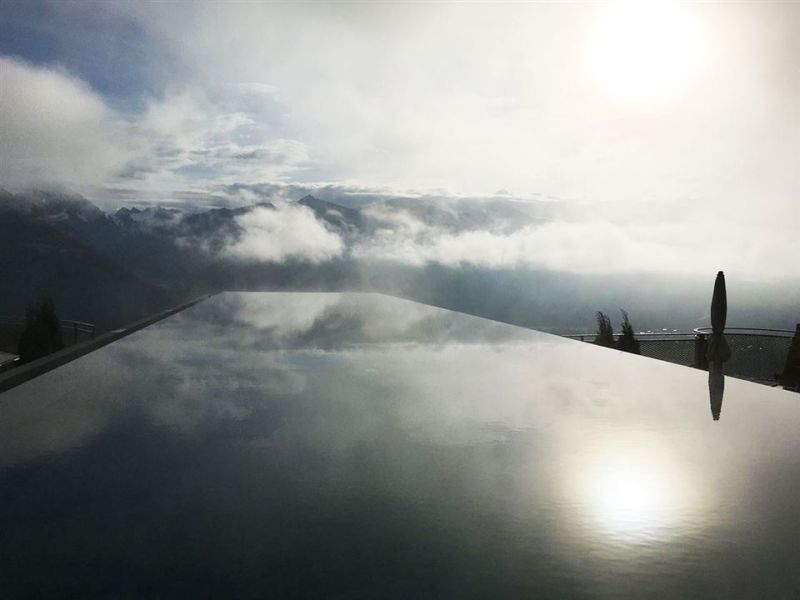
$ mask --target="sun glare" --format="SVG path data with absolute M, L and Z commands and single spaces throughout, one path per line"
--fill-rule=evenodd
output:
M 598 25 L 590 45 L 590 60 L 593 72 L 598 82 L 609 94 L 625 100 L 644 101 L 654 100 L 675 93 L 697 70 L 700 53 L 700 32 L 697 24 L 675 4 L 663 2 L 630 2 L 618 5 Z
M 668 448 L 656 439 L 643 435 L 625 439 L 614 439 L 592 446 L 591 451 L 572 466 L 572 489 L 586 524 L 600 539 L 631 543 L 643 540 L 665 539 L 689 524 L 700 500 L 696 484 L 690 474 L 675 461 Z
M 592 512 L 598 524 L 611 535 L 626 538 L 634 538 L 642 536 L 653 537 L 658 531 L 669 527 L 675 519 L 675 512 L 680 504 L 671 474 L 650 469 L 644 464 L 634 461 L 604 464 L 591 476 L 587 483 L 592 497 Z

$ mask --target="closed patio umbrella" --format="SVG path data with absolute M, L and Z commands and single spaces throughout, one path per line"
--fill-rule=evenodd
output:
M 724 273 L 720 270 L 716 277 L 712 299 L 711 308 L 712 335 L 707 350 L 707 358 L 709 365 L 709 391 L 712 416 L 715 421 L 720 419 L 724 389 L 723 363 L 730 358 L 731 352 L 724 335 L 727 313 L 727 297 Z
M 707 352 L 707 358 L 709 362 L 721 365 L 731 357 L 731 351 L 724 336 L 724 332 L 727 315 L 727 297 L 724 273 L 720 270 L 716 277 L 712 299 L 711 310 L 712 335 Z

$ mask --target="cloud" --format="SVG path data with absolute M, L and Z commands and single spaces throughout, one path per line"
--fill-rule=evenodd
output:
M 746 278 L 788 280 L 796 277 L 797 238 L 790 228 L 775 226 L 770 235 L 753 236 L 754 229 L 747 225 L 719 224 L 716 228 L 711 217 L 703 227 L 694 227 L 681 221 L 670 221 L 633 219 L 623 222 L 597 219 L 577 221 L 560 218 L 510 231 L 482 229 L 455 232 L 441 227 L 427 225 L 401 209 L 389 214 L 382 210 L 366 214 L 379 215 L 385 225 L 370 235 L 358 239 L 351 250 L 351 255 L 358 260 L 375 262 L 386 261 L 418 267 L 433 263 L 454 267 L 470 266 L 494 269 L 526 268 L 587 274 L 648 273 L 684 275 L 709 273 L 721 269 Z
M 782 257 L 800 251 L 786 225 L 795 219 L 800 180 L 794 162 L 800 147 L 800 128 L 794 116 L 800 97 L 795 29 L 800 20 L 798 7 L 687 5 L 677 7 L 704 39 L 692 55 L 692 75 L 669 93 L 644 104 L 619 100 L 598 84 L 590 46 L 609 9 L 602 3 L 585 10 L 569 4 L 438 5 L 421 9 L 415 5 L 269 5 L 203 6 L 189 16 L 180 5 L 164 4 L 136 13 L 151 35 L 180 58 L 194 85 L 217 95 L 226 106 L 237 107 L 281 139 L 302 141 L 307 157 L 278 172 L 282 184 L 311 187 L 327 180 L 352 189 L 447 190 L 446 194 L 480 196 L 508 187 L 524 198 L 536 193 L 567 199 L 574 209 L 561 211 L 563 226 L 533 227 L 510 236 L 489 225 L 489 233 L 467 235 L 432 229 L 427 234 L 389 234 L 369 240 L 355 250 L 364 256 L 392 256 L 416 264 L 430 260 L 490 264 L 570 265 L 583 270 L 596 270 L 604 259 L 612 270 L 638 262 L 624 253 L 652 253 L 653 264 L 691 270 L 698 260 L 694 253 L 714 255 L 713 262 L 737 263 L 743 245 L 751 248 L 769 264 L 751 266 L 755 272 L 789 269 Z M 712 222 L 741 237 L 701 243 Z M 658 214 L 665 225 L 681 224 L 667 238 L 648 216 Z M 244 169 L 242 180 L 258 186 L 256 171 Z M 546 239 L 558 246 L 551 251 L 538 248 Z M 660 242 L 640 237 L 636 231 L 651 232 Z M 594 250 L 580 251 L 591 240 L 599 244 Z M 434 204 L 436 194 L 417 194 Z M 239 157 L 252 155 L 243 143 Z M 309 190 L 320 196 L 331 189 Z M 235 187 L 233 175 L 223 184 Z
M 60 184 L 77 186 L 87 182 L 105 183 L 129 158 L 123 126 L 101 98 L 80 80 L 63 71 L 36 67 L 11 58 L 0 57 L 0 162 L 0 182 L 7 187 Z
M 507 187 L 523 198 L 538 194 L 566 199 L 541 227 L 521 220 L 505 228 L 475 219 L 468 232 L 459 229 L 466 204 L 452 204 L 451 228 L 420 215 L 384 214 L 385 224 L 344 251 L 322 224 L 299 231 L 324 250 L 302 252 L 318 260 L 351 252 L 362 260 L 389 260 L 412 264 L 514 265 L 595 272 L 645 268 L 689 271 L 733 265 L 756 274 L 794 272 L 789 258 L 800 251 L 794 232 L 800 176 L 795 164 L 800 144 L 797 26 L 800 12 L 797 5 L 680 5 L 704 39 L 691 57 L 694 76 L 649 104 L 621 102 L 597 84 L 588 47 L 609 8 L 602 3 L 585 8 L 570 4 L 317 4 L 259 4 L 215 5 L 109 3 L 90 7 L 103 24 L 134 23 L 142 65 L 171 65 L 157 74 L 158 92 L 137 90 L 136 110 L 125 111 L 69 72 L 2 59 L 0 66 L 1 185 L 57 182 L 79 188 L 94 184 L 93 200 L 232 205 L 272 198 L 295 199 L 308 192 L 333 201 L 342 196 L 354 205 L 380 201 L 388 195 L 411 196 L 441 209 L 443 196 L 482 196 Z M 258 235 L 241 239 L 240 256 L 285 256 L 291 235 L 271 249 Z M 72 4 L 49 11 L 61 32 L 77 31 L 89 8 Z M 128 48 L 96 33 L 74 45 L 88 53 L 123 54 Z M 285 219 L 282 207 L 269 219 Z
M 340 236 L 326 228 L 307 207 L 291 204 L 279 204 L 274 208 L 258 207 L 238 217 L 236 221 L 243 231 L 239 238 L 228 246 L 225 252 L 228 256 L 246 261 L 280 262 L 288 260 L 300 260 L 317 263 L 340 257 L 344 250 L 344 244 Z
M 150 100 L 142 113 L 131 116 L 128 134 L 136 148 L 136 154 L 117 174 L 120 181 L 115 185 L 125 187 L 157 201 L 177 198 L 178 194 L 187 192 L 202 195 L 215 186 L 266 180 L 280 181 L 309 162 L 309 153 L 304 143 L 298 140 L 275 136 L 268 124 L 260 121 L 248 105 L 251 92 L 248 87 L 240 95 L 211 97 L 205 90 L 190 86 L 168 91 L 163 98 Z
M 702 33 L 703 42 L 691 58 L 693 75 L 678 89 L 647 105 L 620 104 L 596 83 L 590 43 L 610 8 L 601 4 L 587 8 L 566 4 L 443 4 L 427 6 L 378 3 L 342 6 L 250 4 L 223 7 L 207 3 L 189 15 L 180 5 L 164 4 L 140 12 L 150 31 L 183 60 L 197 82 L 260 85 L 281 102 L 260 115 L 314 148 L 316 174 L 333 173 L 329 179 L 375 186 L 439 188 L 480 195 L 504 187 L 596 201 L 668 199 L 699 195 L 716 203 L 746 202 L 766 175 L 777 184 L 774 203 L 788 204 L 792 169 L 786 158 L 797 153 L 800 133 L 790 116 L 798 102 L 796 44 L 792 31 L 800 21 L 800 10 L 788 5 L 772 9 L 751 5 L 730 6 L 696 5 L 679 7 Z
M 688 201 L 644 205 L 636 203 L 579 204 L 556 200 L 524 200 L 506 197 L 435 196 L 409 193 L 400 197 L 384 190 L 342 186 L 262 183 L 264 184 L 220 186 L 217 191 L 231 205 L 244 205 L 271 200 L 279 206 L 278 211 L 258 210 L 270 220 L 261 228 L 260 218 L 236 220 L 248 233 L 241 241 L 228 241 L 228 255 L 255 261 L 274 261 L 288 258 L 289 254 L 319 262 L 334 258 L 352 259 L 364 263 L 393 263 L 416 267 L 432 264 L 493 269 L 535 269 L 586 274 L 618 274 L 633 273 L 674 275 L 703 274 L 721 269 L 750 280 L 788 280 L 796 277 L 795 257 L 800 249 L 792 220 L 752 219 L 745 222 L 719 214 L 716 206 Z M 309 193 L 343 205 L 360 207 L 364 225 L 343 237 L 332 232 L 307 209 L 290 201 Z M 296 226 L 297 237 L 307 242 L 306 250 L 288 251 L 299 242 L 283 231 Z M 295 222 L 284 218 L 297 209 L 303 218 Z
M 281 172 L 308 159 L 307 150 L 300 141 L 271 137 L 265 130 L 265 124 L 259 122 L 243 107 L 229 98 L 215 102 L 202 91 L 194 89 L 176 92 L 159 101 L 152 101 L 137 125 L 139 132 L 150 140 L 151 155 L 160 159 L 160 168 L 168 170 L 189 167 L 215 169 L 215 181 L 225 180 L 223 176 L 232 176 L 236 182 L 247 182 L 254 178 L 260 180 L 280 177 Z
M 141 112 L 123 113 L 113 109 L 81 79 L 59 68 L 33 66 L 12 58 L 0 57 L 0 132 L 3 142 L 0 152 L 0 178 L 4 186 L 12 188 L 64 186 L 78 190 L 103 203 L 105 188 L 154 200 L 170 199 L 181 190 L 206 191 L 213 185 L 269 180 L 280 181 L 309 162 L 309 151 L 301 141 L 277 135 L 257 114 L 268 91 L 250 85 L 213 97 L 204 90 L 187 86 L 168 90 L 161 98 L 148 98 Z M 260 99 L 254 106 L 253 94 Z

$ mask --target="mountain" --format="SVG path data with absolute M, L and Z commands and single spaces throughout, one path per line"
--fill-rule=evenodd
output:
M 100 330 L 113 328 L 141 318 L 176 303 L 176 299 L 167 288 L 146 282 L 114 262 L 102 256 L 91 248 L 48 223 L 46 219 L 36 219 L 25 213 L 19 214 L 4 210 L 0 217 L 0 237 L 3 241 L 4 250 L 0 255 L 0 279 L 3 283 L 3 292 L 0 296 L 0 315 L 12 317 L 24 315 L 26 308 L 48 295 L 54 299 L 60 318 L 95 323 Z
M 0 278 L 7 282 L 0 307 L 0 315 L 21 315 L 26 306 L 45 294 L 53 294 L 59 309 L 68 311 L 62 317 L 93 322 L 101 326 L 122 324 L 131 314 L 138 318 L 153 306 L 165 308 L 158 298 L 168 298 L 172 304 L 200 295 L 226 289 L 269 289 L 276 288 L 335 289 L 343 285 L 353 285 L 355 269 L 338 261 L 317 265 L 295 261 L 288 263 L 246 263 L 230 257 L 224 250 L 244 233 L 238 219 L 256 208 L 274 210 L 276 205 L 266 202 L 235 208 L 216 208 L 198 211 L 158 207 L 136 208 L 124 207 L 108 215 L 83 197 L 55 192 L 31 192 L 17 195 L 0 190 L 0 217 L 7 250 L 0 272 Z M 358 220 L 358 212 L 308 198 L 303 203 L 332 229 L 354 227 Z M 121 290 L 121 298 L 110 293 L 113 289 Z
M 126 229 L 149 229 L 163 227 L 168 227 L 176 221 L 180 219 L 183 213 L 177 209 L 170 209 L 157 206 L 144 209 L 123 207 L 119 209 L 110 217 L 113 222 Z
M 64 317 L 112 326 L 193 297 L 226 289 L 253 290 L 287 289 L 379 291 L 526 326 L 565 332 L 592 331 L 597 309 L 616 315 L 620 306 L 628 310 L 637 329 L 671 327 L 682 329 L 706 325 L 710 285 L 706 278 L 688 277 L 584 275 L 513 267 L 480 268 L 466 264 L 423 264 L 355 259 L 350 250 L 361 245 L 396 239 L 409 246 L 434 240 L 438 234 L 488 230 L 497 234 L 535 226 L 550 218 L 551 203 L 524 203 L 498 197 L 474 201 L 375 197 L 354 207 L 308 195 L 296 201 L 345 244 L 342 256 L 321 262 L 293 258 L 278 262 L 239 260 L 226 251 L 244 237 L 248 214 L 255 209 L 284 210 L 269 202 L 235 208 L 179 209 L 159 207 L 123 208 L 108 215 L 80 196 L 47 192 L 12 194 L 0 191 L 0 238 L 5 242 L 0 260 L 0 315 L 19 315 L 29 303 L 50 292 Z M 730 306 L 729 323 L 737 325 L 788 328 L 797 323 L 798 288 L 730 282 L 738 300 Z M 255 228 L 255 240 L 276 244 L 281 234 Z
M 0 188 L 0 219 L 12 217 L 26 221 L 46 224 L 91 246 L 100 245 L 116 237 L 114 225 L 105 213 L 86 199 L 79 195 L 62 192 L 36 190 L 20 194 L 13 194 Z
M 297 201 L 297 204 L 308 207 L 314 212 L 317 218 L 327 223 L 335 229 L 339 229 L 342 233 L 351 234 L 355 233 L 364 227 L 364 220 L 359 209 L 351 208 L 327 201 L 318 199 L 311 195 L 307 195 Z

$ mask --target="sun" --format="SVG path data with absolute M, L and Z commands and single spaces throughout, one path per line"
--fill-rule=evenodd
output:
M 599 85 L 609 94 L 623 100 L 650 101 L 659 99 L 676 92 L 696 73 L 701 54 L 701 36 L 698 24 L 677 5 L 672 3 L 639 1 L 616 5 L 598 24 L 589 44 L 589 60 L 592 72 Z

